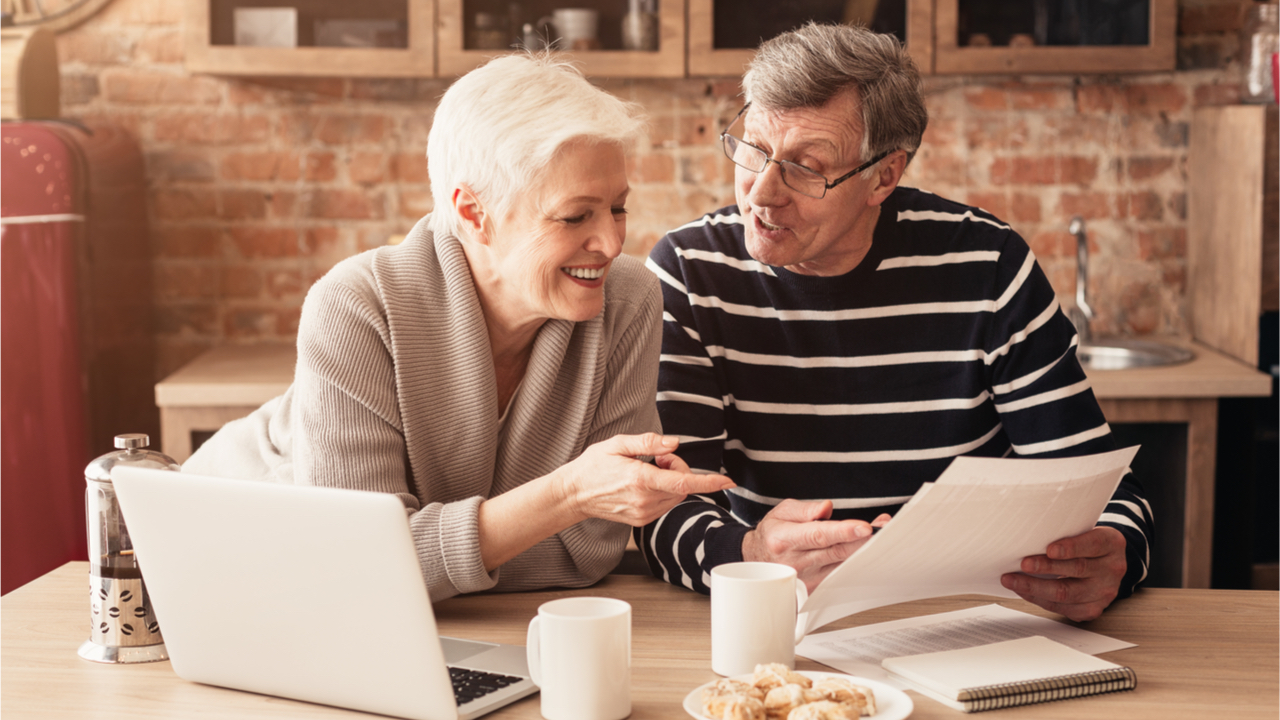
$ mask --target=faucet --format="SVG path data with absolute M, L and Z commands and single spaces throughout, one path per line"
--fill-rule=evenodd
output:
M 1068 312 L 1068 317 L 1075 326 L 1082 346 L 1091 339 L 1090 321 L 1094 318 L 1095 314 L 1087 300 L 1088 276 L 1088 247 L 1084 219 L 1077 215 L 1072 218 L 1068 227 L 1068 232 L 1075 236 L 1077 245 L 1077 263 L 1076 292 L 1075 296 L 1076 306 Z

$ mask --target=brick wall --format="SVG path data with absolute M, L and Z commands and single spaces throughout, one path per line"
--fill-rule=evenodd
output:
M 188 75 L 183 66 L 181 3 L 166 0 L 114 0 L 98 16 L 59 37 L 64 116 L 122 124 L 138 139 L 146 156 L 155 266 L 158 373 L 163 376 L 212 345 L 292 339 L 305 291 L 338 260 L 401 235 L 432 206 L 424 152 L 434 106 L 447 80 L 244 79 Z M 904 182 L 986 208 L 1012 224 L 1029 241 L 1065 304 L 1074 294 L 1074 240 L 1065 230 L 1073 214 L 1086 217 L 1094 259 L 1090 289 L 1101 332 L 1186 334 L 1186 156 L 1189 121 L 1195 106 L 1236 102 L 1235 36 L 1250 0 L 1179 0 L 1179 70 L 1173 73 L 1113 76 L 944 77 L 927 81 L 931 125 Z M 732 201 L 731 166 L 718 152 L 715 135 L 739 108 L 737 78 L 720 79 L 600 81 L 607 90 L 644 106 L 651 118 L 649 139 L 637 148 L 630 171 L 633 188 L 627 253 L 643 255 L 666 230 Z

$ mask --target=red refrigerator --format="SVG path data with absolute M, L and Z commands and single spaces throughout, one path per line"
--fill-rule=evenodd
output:
M 93 457 L 112 450 L 116 433 L 147 432 L 158 445 L 158 413 L 154 403 L 154 343 L 152 330 L 151 269 L 144 166 L 137 144 L 119 128 L 108 125 L 83 126 L 58 122 L 13 122 L 0 127 L 0 487 L 0 593 L 6 593 L 68 561 L 87 558 L 83 470 Z

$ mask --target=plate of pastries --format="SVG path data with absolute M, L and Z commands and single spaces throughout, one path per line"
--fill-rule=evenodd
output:
M 877 720 L 902 720 L 913 712 L 913 701 L 902 691 L 878 681 L 837 673 L 792 670 L 781 664 L 757 664 L 754 674 L 719 679 L 696 688 L 686 696 L 682 707 L 697 720 L 861 720 L 868 717 Z

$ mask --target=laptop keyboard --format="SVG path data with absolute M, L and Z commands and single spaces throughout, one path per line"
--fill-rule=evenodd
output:
M 455 667 L 448 667 L 454 691 L 456 702 L 459 706 L 519 682 L 522 678 Z

